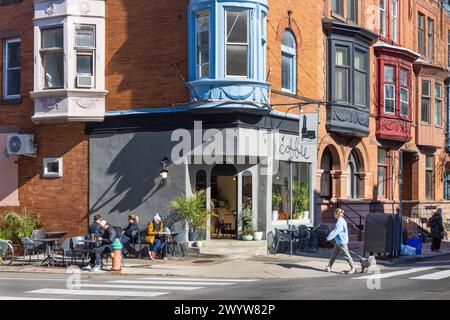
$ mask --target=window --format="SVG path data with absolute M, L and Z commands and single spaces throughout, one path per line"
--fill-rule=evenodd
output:
M 196 61 L 197 69 L 197 78 L 206 78 L 210 76 L 210 50 L 210 24 L 209 11 L 198 12 L 196 18 L 196 33 L 197 55 Z
M 396 80 L 395 77 L 395 67 L 390 65 L 385 65 L 384 68 L 384 83 L 385 81 L 384 88 L 384 112 L 387 113 L 395 113 L 396 108 L 395 97 L 396 88 L 395 85 Z
M 321 165 L 321 170 L 323 170 L 321 177 L 321 185 L 320 194 L 321 198 L 325 198 L 328 199 L 332 198 L 332 173 L 331 175 L 332 167 L 332 155 L 329 149 L 327 148 L 326 148 L 322 156 Z
M 286 90 L 295 94 L 296 90 L 296 40 L 294 34 L 289 30 L 284 30 L 282 38 L 282 89 Z
M 421 118 L 422 122 L 429 124 L 431 123 L 431 93 L 431 85 L 430 81 L 427 81 L 423 80 L 422 83 L 422 87 L 421 108 Z
M 426 170 L 425 182 L 426 192 L 426 196 L 427 200 L 434 200 L 435 189 L 434 186 L 434 176 L 435 164 L 435 160 L 434 156 L 428 156 L 427 154 L 426 158 L 426 162 L 425 166 Z
M 332 3 L 332 8 L 333 12 L 334 12 L 340 15 L 340 16 L 344 16 L 343 0 L 333 0 Z
M 420 54 L 425 55 L 425 16 L 421 13 L 419 11 L 418 18 L 418 50 Z
M 391 8 L 392 24 L 391 36 L 393 41 L 397 42 L 398 40 L 398 1 L 396 0 L 391 0 L 392 10 Z
M 3 75 L 4 77 L 3 94 L 4 99 L 15 99 L 20 98 L 20 87 L 21 65 L 21 43 L 20 39 L 10 39 L 4 41 L 4 70 Z
M 450 171 L 449 164 L 447 164 L 445 168 L 444 183 L 444 199 L 446 200 L 450 200 Z
M 358 4 L 357 6 L 358 1 L 356 0 L 347 0 L 347 18 L 352 21 L 356 23 L 358 22 Z
M 366 57 L 365 53 L 360 52 L 355 50 L 354 61 L 354 67 L 355 71 L 354 75 L 355 79 L 354 78 L 355 84 L 355 104 L 363 106 L 367 105 L 366 104 L 366 82 L 367 74 Z
M 408 70 L 401 68 L 400 73 L 400 115 L 406 117 L 410 116 L 409 115 L 409 74 Z
M 248 35 L 248 10 L 226 10 L 226 72 L 227 76 L 248 77 L 248 52 L 249 48 Z
M 359 177 L 360 169 L 360 165 L 359 158 L 355 150 L 353 150 L 350 155 L 348 161 L 348 172 L 349 176 L 348 185 L 348 198 L 354 199 L 358 199 L 360 196 L 360 175 Z
M 448 67 L 450 67 L 450 31 L 448 31 L 448 47 L 447 45 L 448 53 Z
M 43 175 L 45 177 L 51 178 L 55 178 L 62 177 L 63 175 L 63 167 L 62 158 L 44 158 L 43 161 L 44 170 Z
M 435 118 L 434 122 L 435 126 L 443 127 L 442 126 L 442 105 L 443 101 L 442 92 L 442 86 L 439 84 L 435 84 Z
M 388 198 L 388 191 L 389 183 L 388 185 L 389 177 L 389 161 L 390 159 L 389 152 L 385 149 L 378 148 L 378 169 L 377 171 L 378 175 L 377 188 L 377 192 L 378 196 L 384 198 Z
M 387 32 L 386 23 L 386 0 L 380 0 L 380 34 L 384 36 L 386 36 Z
M 44 73 L 44 88 L 49 89 L 64 88 L 64 50 L 63 31 L 63 27 L 57 27 L 55 28 L 42 29 L 42 42 L 41 51 Z
M 434 58 L 434 21 L 428 17 L 427 22 L 427 55 L 429 59 L 433 60 Z
M 96 42 L 95 33 L 95 26 L 91 25 L 77 25 L 75 29 L 76 36 L 75 43 L 77 59 L 77 87 L 92 87 L 93 85 L 94 67 Z
M 334 100 L 344 102 L 349 102 L 349 93 L 348 95 L 349 87 L 349 68 L 350 70 L 349 61 L 349 49 L 346 47 L 336 47 L 335 52 L 335 84 Z

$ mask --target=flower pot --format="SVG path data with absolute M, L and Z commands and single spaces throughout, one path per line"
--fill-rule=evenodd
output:
M 263 236 L 263 232 L 255 232 L 253 237 L 255 241 L 261 241 Z
M 273 212 L 272 210 L 272 219 L 273 221 L 277 221 L 278 219 L 278 210 L 274 210 Z
M 242 240 L 247 241 L 252 241 L 253 239 L 253 235 L 242 235 Z
M 189 232 L 189 241 L 200 241 L 204 239 L 205 239 L 205 232 L 201 230 L 197 230 L 194 232 Z

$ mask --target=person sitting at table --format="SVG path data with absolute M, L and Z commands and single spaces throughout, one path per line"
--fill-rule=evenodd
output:
M 162 235 L 161 234 L 164 230 L 164 226 L 160 214 L 156 213 L 152 221 L 149 222 L 147 229 L 147 233 L 146 240 L 150 244 L 149 251 L 149 257 L 152 261 L 156 257 L 156 253 L 160 250 L 162 259 L 167 260 L 164 249 L 166 244 Z
M 94 218 L 94 222 L 89 226 L 88 231 L 88 235 L 86 235 L 90 238 L 93 234 L 97 237 L 103 237 L 104 233 L 103 227 L 101 222 L 104 221 L 101 215 L 95 215 Z
M 101 244 L 99 246 L 94 248 L 91 254 L 91 259 L 89 265 L 82 269 L 89 270 L 95 272 L 101 271 L 101 260 L 102 254 L 112 251 L 112 243 L 115 239 L 121 237 L 117 233 L 115 228 L 109 224 L 104 220 L 102 220 L 101 223 L 104 233 L 103 237 L 99 237 L 98 240 Z
M 122 244 L 123 247 L 125 248 L 135 235 L 132 233 L 137 232 L 139 232 L 138 221 L 139 223 L 139 217 L 136 215 L 129 215 L 128 218 L 128 226 L 123 230 L 122 235 L 120 240 Z

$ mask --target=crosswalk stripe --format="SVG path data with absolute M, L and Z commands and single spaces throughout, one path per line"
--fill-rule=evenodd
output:
M 176 290 L 184 291 L 195 290 L 204 289 L 204 287 L 193 287 L 171 286 L 146 286 L 138 285 L 116 284 L 118 285 L 112 284 L 80 284 L 80 287 L 85 288 L 115 288 L 132 289 L 153 290 L 173 290 L 178 291 Z
M 5 296 L 0 296 L 0 301 L 10 300 L 8 301 L 17 300 L 53 300 L 61 300 L 63 299 L 47 298 L 39 298 L 35 297 L 33 298 L 27 297 L 23 297 Z M 66 300 L 65 298 L 64 300 Z
M 139 284 L 143 285 L 152 284 L 158 284 L 179 285 L 193 285 L 208 286 L 217 285 L 219 286 L 232 285 L 237 283 L 229 282 L 209 282 L 187 281 L 168 281 L 170 280 L 165 281 L 161 280 L 161 281 L 152 280 L 154 281 L 148 280 L 116 280 L 112 281 L 108 281 L 108 283 L 112 283 L 133 284 Z
M 165 281 L 169 280 L 172 281 L 187 281 L 208 282 L 254 282 L 258 280 L 250 279 L 229 279 L 221 278 L 223 279 L 216 278 L 218 279 L 212 278 L 188 278 L 168 277 L 147 277 L 141 279 L 144 280 Z
M 28 294 L 40 294 L 63 295 L 73 295 L 96 296 L 108 296 L 129 297 L 155 297 L 163 295 L 169 294 L 169 292 L 151 292 L 129 291 L 121 291 L 99 290 L 81 290 L 59 289 L 52 289 L 46 288 L 48 289 L 42 289 L 25 292 Z
M 419 268 L 414 268 L 405 270 L 397 271 L 386 273 L 375 274 L 361 277 L 353 278 L 351 279 L 381 279 L 404 275 L 414 273 L 416 273 L 433 269 L 436 267 L 421 267 Z
M 424 275 L 416 277 L 411 278 L 411 279 L 420 280 L 439 280 L 450 277 L 450 270 L 446 270 L 438 272 L 437 272 Z

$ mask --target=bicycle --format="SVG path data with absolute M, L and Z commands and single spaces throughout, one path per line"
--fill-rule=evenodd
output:
M 14 256 L 14 250 L 13 246 L 12 241 L 8 240 L 0 240 L 0 264 L 3 265 L 9 265 L 13 262 Z

